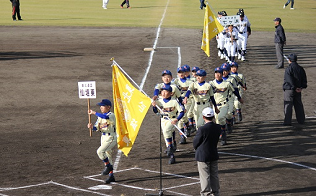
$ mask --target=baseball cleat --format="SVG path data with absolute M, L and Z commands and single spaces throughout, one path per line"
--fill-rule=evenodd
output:
M 115 179 L 113 175 L 112 175 L 108 177 L 105 181 L 106 184 L 110 184 L 111 182 L 115 182 Z
M 231 124 L 227 124 L 227 132 L 228 134 L 232 133 L 232 125 Z
M 227 144 L 226 140 L 222 140 L 221 143 L 222 146 L 227 145 Z
M 173 156 L 171 159 L 170 157 L 168 164 L 174 164 L 175 162 L 175 158 Z
M 186 143 L 186 138 L 185 137 L 181 137 L 180 142 L 178 143 L 182 144 L 186 144 L 187 142 Z
M 284 10 L 286 6 L 284 4 L 283 8 Z
M 112 170 L 113 172 L 113 166 L 111 165 L 108 167 L 104 167 L 106 168 L 102 171 L 101 175 L 108 175 Z
M 245 57 L 243 55 L 241 58 L 241 61 L 245 61 Z

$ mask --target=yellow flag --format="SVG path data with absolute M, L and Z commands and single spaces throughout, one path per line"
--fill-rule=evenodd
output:
M 210 54 L 210 40 L 223 30 L 224 28 L 217 19 L 211 10 L 208 4 L 207 3 L 205 10 L 204 25 L 202 41 L 201 48 L 207 55 L 209 58 Z
M 142 92 L 137 89 L 128 81 L 126 77 L 114 63 L 112 66 L 112 77 L 113 91 L 114 107 L 114 111 L 116 119 L 116 127 L 118 147 L 127 157 L 136 139 L 139 130 L 143 120 L 151 104 L 151 99 L 143 94 Z

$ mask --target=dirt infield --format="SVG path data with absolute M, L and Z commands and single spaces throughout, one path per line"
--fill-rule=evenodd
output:
M 98 110 L 95 104 L 103 98 L 112 99 L 111 70 L 110 58 L 115 57 L 116 62 L 140 85 L 149 64 L 150 52 L 144 52 L 143 48 L 153 46 L 157 29 L 153 28 L 96 28 L 74 27 L 70 28 L 52 27 L 0 27 L 1 105 L 0 146 L 1 153 L 0 170 L 0 195 L 143 195 L 147 193 L 158 193 L 159 185 L 159 120 L 150 109 L 144 121 L 133 149 L 128 157 L 122 156 L 117 158 L 116 183 L 107 186 L 103 183 L 104 177 L 99 175 L 104 166 L 95 153 L 100 141 L 100 135 L 96 132 L 90 139 L 87 124 L 87 102 L 78 98 L 77 82 L 93 80 L 97 82 L 97 100 L 91 100 L 92 108 Z M 285 48 L 285 53 L 294 52 L 298 54 L 298 62 L 306 69 L 308 80 L 308 88 L 303 91 L 303 101 L 307 118 L 305 125 L 298 125 L 293 118 L 293 127 L 283 127 L 283 95 L 282 88 L 284 69 L 274 69 L 276 62 L 273 40 L 274 32 L 254 32 L 249 39 L 247 61 L 240 63 L 240 72 L 246 76 L 248 88 L 244 96 L 245 102 L 243 110 L 244 118 L 243 122 L 234 126 L 233 133 L 228 136 L 228 145 L 223 147 L 219 146 L 220 155 L 219 168 L 221 195 L 316 195 L 316 121 L 315 76 L 316 34 L 307 34 L 287 33 L 288 44 Z M 175 75 L 178 63 L 206 68 L 208 80 L 214 79 L 213 69 L 225 61 L 218 59 L 214 40 L 212 40 L 212 56 L 208 59 L 200 48 L 202 30 L 174 29 L 162 29 L 149 71 L 144 84 L 144 91 L 152 97 L 154 85 L 161 81 L 161 71 L 169 68 Z M 168 159 L 164 154 L 162 161 L 164 195 L 199 195 L 200 187 L 192 143 L 193 135 L 186 145 L 178 145 L 179 150 L 176 154 L 176 165 L 167 165 Z M 113 156 L 117 157 L 117 150 Z

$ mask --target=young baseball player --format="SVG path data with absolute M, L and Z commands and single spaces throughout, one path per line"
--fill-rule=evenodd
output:
M 240 96 L 242 97 L 244 91 L 247 90 L 246 82 L 245 78 L 243 74 L 237 72 L 238 70 L 238 63 L 236 62 L 232 62 L 231 65 L 231 76 L 235 77 L 238 80 L 236 81 L 241 80 L 238 83 L 238 88 Z M 241 104 L 235 96 L 234 106 L 236 110 L 237 116 L 237 122 L 241 122 L 242 120 L 242 114 L 241 110 L 242 106 Z
M 181 106 L 177 100 L 171 97 L 172 93 L 172 87 L 169 85 L 164 84 L 162 88 L 161 94 L 161 98 L 157 99 L 157 100 L 152 102 L 154 114 L 159 112 L 161 116 L 161 126 L 166 144 L 167 148 L 167 155 L 170 156 L 169 163 L 170 164 L 174 164 L 175 162 L 175 158 L 174 153 L 176 149 L 175 148 L 173 142 L 173 138 L 175 130 L 174 124 L 175 125 L 176 125 L 184 115 L 183 107 Z M 161 109 L 163 113 L 160 113 L 160 111 L 157 107 Z
M 171 83 L 173 79 L 171 71 L 167 70 L 164 70 L 162 73 L 162 79 L 163 83 L 160 83 L 155 86 L 154 95 L 152 99 L 154 101 L 158 99 L 158 97 L 161 98 L 161 94 L 162 88 L 164 85 L 170 85 L 172 88 L 172 95 L 171 93 L 172 98 L 173 98 L 179 101 L 179 103 L 182 103 L 181 93 L 177 86 Z M 173 143 L 176 148 L 176 146 L 175 131 L 174 133 L 173 131 Z
M 250 25 L 251 27 L 251 25 L 249 21 L 245 18 L 244 13 L 245 12 L 240 12 L 236 13 L 239 14 L 240 18 L 240 23 L 236 25 L 238 32 L 237 48 L 238 54 L 238 59 L 245 61 L 245 56 L 246 52 L 247 42 L 248 38 L 251 33 Z
M 228 111 L 226 117 L 227 133 L 231 133 L 232 131 L 233 121 L 234 103 L 235 97 L 232 91 L 228 96 Z M 236 78 L 230 75 L 230 64 L 226 63 L 225 63 L 221 65 L 221 67 L 223 71 L 223 80 L 231 83 L 231 84 L 235 90 L 235 92 L 239 94 L 238 86 Z
M 193 95 L 191 94 L 189 98 L 189 99 L 191 102 L 191 106 L 189 110 L 188 112 L 187 110 L 187 116 L 189 120 L 190 127 L 191 133 L 194 133 L 196 130 L 196 125 L 194 119 L 194 112 L 193 114 L 194 108 L 194 104 L 195 106 Z M 192 75 L 192 81 L 195 82 L 196 82 L 196 76 L 197 78 L 196 73 L 199 69 L 200 71 L 200 68 L 195 66 L 196 67 L 193 67 L 191 71 Z
M 102 133 L 101 138 L 101 145 L 97 150 L 97 154 L 99 157 L 103 162 L 106 168 L 102 171 L 101 175 L 108 175 L 109 173 L 109 177 L 105 180 L 106 185 L 112 182 L 116 182 L 113 174 L 112 157 L 112 150 L 117 144 L 117 138 L 115 128 L 116 125 L 115 116 L 110 110 L 112 105 L 110 100 L 106 99 L 103 99 L 99 104 L 101 113 L 96 112 L 92 110 L 89 110 L 88 113 L 89 115 L 93 115 L 92 114 L 97 116 L 97 120 L 95 124 L 93 126 L 92 123 L 91 123 L 86 126 L 89 128 L 93 128 L 94 131 L 99 131 Z
M 216 114 L 215 115 L 216 123 L 220 125 L 221 125 L 221 131 L 222 129 L 221 138 L 221 145 L 226 145 L 227 141 L 226 128 L 226 118 L 228 111 L 229 106 L 228 101 L 229 96 L 232 92 L 237 96 L 239 100 L 242 104 L 243 101 L 239 95 L 235 90 L 231 84 L 231 83 L 222 79 L 223 74 L 223 70 L 219 67 L 215 68 L 215 78 L 213 81 L 209 81 L 212 86 L 215 93 L 214 92 L 214 97 L 217 104 L 217 106 L 220 112 Z
M 226 30 L 225 35 L 224 33 L 225 39 L 225 48 L 227 52 L 228 60 L 229 63 L 235 61 L 235 57 L 237 45 L 236 41 L 238 40 L 238 33 L 236 29 L 233 25 L 230 25 Z
M 226 55 L 227 51 L 226 53 L 225 46 L 225 37 L 223 33 L 226 31 L 224 29 L 223 31 L 216 35 L 217 44 L 218 52 L 218 57 L 219 55 L 220 59 L 224 59 Z M 227 16 L 227 15 L 226 11 L 221 11 L 217 13 L 219 14 L 218 15 L 217 20 L 220 22 L 222 16 Z
M 180 89 L 182 99 L 184 98 L 189 86 L 192 82 L 192 81 L 185 77 L 186 73 L 185 74 L 186 70 L 183 65 L 182 67 L 177 68 L 178 76 L 178 78 L 177 78 L 172 82 L 178 87 L 176 88 Z M 188 102 L 185 106 L 185 112 L 183 117 L 179 122 L 178 126 L 181 130 L 183 132 L 188 136 L 190 136 L 191 132 L 191 128 L 189 125 L 189 121 L 187 115 L 189 110 L 191 106 L 191 102 L 189 100 Z M 180 131 L 180 136 L 181 136 L 179 144 L 186 144 L 186 138 Z
M 207 107 L 211 106 L 210 101 L 213 104 L 216 112 L 219 112 L 215 101 L 214 98 L 213 90 L 210 84 L 205 81 L 206 77 L 206 71 L 201 69 L 196 72 L 197 78 L 196 76 L 197 81 L 193 83 L 190 84 L 190 85 L 183 101 L 184 104 L 187 104 L 189 97 L 192 93 L 194 101 L 194 112 L 193 110 L 194 115 L 194 119 L 196 123 L 196 129 L 198 129 L 203 123 L 203 119 L 201 114 L 203 109 Z

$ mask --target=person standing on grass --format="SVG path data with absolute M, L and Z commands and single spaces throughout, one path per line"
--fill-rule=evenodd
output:
M 291 3 L 291 8 L 289 9 L 294 10 L 294 0 L 289 0 L 284 4 L 283 9 L 285 9 L 288 4 Z
M 16 21 L 16 15 L 18 19 L 18 20 L 22 20 L 20 13 L 20 1 L 18 0 L 10 0 L 12 4 L 12 17 L 13 21 Z

